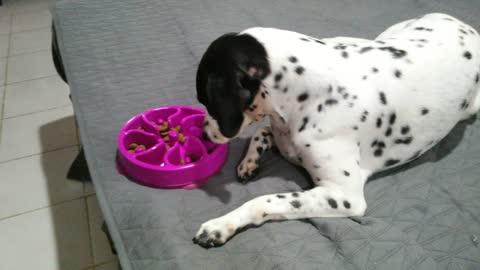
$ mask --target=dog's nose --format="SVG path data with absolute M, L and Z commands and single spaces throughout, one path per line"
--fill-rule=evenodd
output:
M 208 134 L 204 131 L 203 130 L 201 138 L 204 140 L 209 141 L 210 140 Z

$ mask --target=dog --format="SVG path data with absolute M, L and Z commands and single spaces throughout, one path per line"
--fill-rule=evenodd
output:
M 449 15 L 434 13 L 395 24 L 382 33 L 374 40 L 342 37 L 319 39 L 291 31 L 258 27 L 246 29 L 242 32 L 225 34 L 211 43 L 200 61 L 196 78 L 198 99 L 208 110 L 204 125 L 204 133 L 215 143 L 226 143 L 237 136 L 248 124 L 270 118 L 270 125 L 259 129 L 252 138 L 245 156 L 237 168 L 237 175 L 244 183 L 258 172 L 260 155 L 275 145 L 284 158 L 306 169 L 315 187 L 307 191 L 266 195 L 250 200 L 230 213 L 203 223 L 192 241 L 206 248 L 222 245 L 239 229 L 248 225 L 261 225 L 265 221 L 322 217 L 341 217 L 364 216 L 367 206 L 364 196 L 364 184 L 373 173 L 404 164 L 417 158 L 441 140 L 458 122 L 475 115 L 480 106 L 480 36 L 472 27 Z

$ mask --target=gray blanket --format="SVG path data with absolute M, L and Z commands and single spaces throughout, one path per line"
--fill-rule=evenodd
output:
M 269 153 L 263 158 L 261 171 L 257 179 L 245 185 L 236 182 L 234 170 L 246 146 L 248 135 L 231 143 L 229 158 L 223 169 L 202 188 L 194 190 L 165 190 L 148 188 L 137 184 L 118 174 L 115 168 L 116 136 L 123 123 L 134 115 L 148 108 L 174 104 L 197 105 L 194 80 L 197 64 L 207 45 L 216 37 L 226 32 L 239 31 L 252 26 L 268 26 L 297 31 L 316 37 L 345 36 L 372 38 L 394 23 L 430 12 L 444 12 L 460 18 L 480 30 L 480 0 L 410 0 L 396 1 L 374 0 L 312 0 L 308 1 L 274 0 L 215 1 L 211 0 L 62 0 L 52 8 L 63 58 L 71 88 L 74 106 L 87 159 L 99 201 L 117 249 L 123 269 L 416 269 L 480 269 L 480 122 L 470 121 L 459 124 L 447 138 L 412 164 L 374 177 L 366 186 L 366 196 L 369 207 L 365 217 L 352 219 L 344 218 L 320 218 L 268 223 L 258 228 L 252 228 L 235 236 L 223 247 L 207 250 L 193 244 L 191 239 L 201 223 L 230 211 L 256 196 L 276 192 L 293 191 L 309 187 L 309 179 L 302 169 L 292 166 L 275 153 Z

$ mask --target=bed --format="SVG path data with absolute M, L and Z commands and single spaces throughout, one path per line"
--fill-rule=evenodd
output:
M 373 38 L 391 24 L 432 12 L 447 13 L 462 19 L 480 31 L 480 0 L 413 0 L 395 1 L 373 0 L 322 0 L 298 1 L 286 0 L 244 1 L 186 0 L 61 0 L 52 6 L 59 48 L 71 90 L 72 100 L 82 143 L 98 199 L 123 269 L 381 269 L 480 269 L 480 122 L 473 119 L 461 123 L 439 144 L 416 161 L 400 168 L 374 176 L 366 185 L 366 197 L 369 207 L 364 218 L 319 218 L 280 222 L 271 222 L 236 235 L 223 247 L 207 250 L 193 244 L 192 239 L 200 224 L 236 208 L 251 198 L 268 193 L 300 190 L 310 187 L 308 176 L 299 168 L 287 163 L 274 151 L 263 156 L 260 174 L 246 185 L 238 183 L 235 176 L 235 167 L 240 160 L 252 131 L 230 143 L 229 158 L 222 170 L 205 185 L 196 190 L 161 190 L 138 185 L 118 173 L 115 167 L 117 133 L 125 121 L 148 108 L 174 104 L 199 106 L 195 96 L 195 72 L 202 53 L 213 39 L 226 32 L 239 31 L 252 26 L 266 26 L 298 31 L 315 37 L 347 36 Z

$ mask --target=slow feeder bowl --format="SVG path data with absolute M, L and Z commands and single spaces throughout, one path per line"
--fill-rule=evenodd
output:
M 186 106 L 169 106 L 148 110 L 134 117 L 125 124 L 118 135 L 118 168 L 120 172 L 140 184 L 160 188 L 195 188 L 204 183 L 220 169 L 226 161 L 228 149 L 227 145 L 214 144 L 202 137 L 202 129 L 205 113 L 202 109 Z

